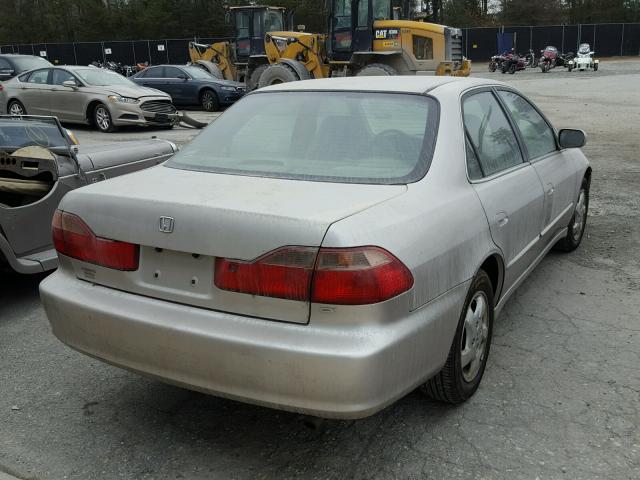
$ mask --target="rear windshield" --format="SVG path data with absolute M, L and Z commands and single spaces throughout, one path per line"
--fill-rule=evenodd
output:
M 431 152 L 435 143 L 438 108 L 436 101 L 431 97 L 407 94 L 305 91 L 307 92 L 269 92 L 249 95 L 227 111 L 171 159 L 166 165 L 175 168 L 242 175 L 322 181 L 389 184 L 414 182 L 423 177 L 427 170 Z

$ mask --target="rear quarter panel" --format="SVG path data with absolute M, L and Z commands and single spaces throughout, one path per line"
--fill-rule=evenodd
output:
M 325 247 L 340 247 L 366 245 L 376 245 L 386 249 L 396 256 L 413 272 L 414 286 L 411 292 L 411 309 L 416 309 L 458 285 L 472 278 L 486 258 L 498 250 L 491 238 L 486 217 L 478 198 L 466 177 L 464 142 L 460 121 L 459 101 L 457 95 L 438 97 L 441 105 L 441 115 L 437 141 L 434 156 L 427 174 L 422 180 L 409 185 L 407 193 L 335 223 L 329 229 L 323 242 Z

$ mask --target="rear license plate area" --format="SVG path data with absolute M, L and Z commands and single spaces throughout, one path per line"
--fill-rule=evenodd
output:
M 149 290 L 169 292 L 187 297 L 197 296 L 202 297 L 210 297 L 213 289 L 214 258 L 209 256 L 150 247 L 143 247 L 140 252 L 141 280 Z

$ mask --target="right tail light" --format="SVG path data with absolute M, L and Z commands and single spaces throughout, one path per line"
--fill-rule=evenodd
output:
M 407 267 L 389 252 L 379 247 L 371 246 L 351 248 L 322 248 L 293 246 L 277 249 L 251 262 L 247 262 L 217 257 L 215 265 L 214 283 L 220 289 L 261 296 L 265 296 L 327 304 L 350 305 L 361 305 L 382 302 L 409 290 L 413 285 L 413 276 Z

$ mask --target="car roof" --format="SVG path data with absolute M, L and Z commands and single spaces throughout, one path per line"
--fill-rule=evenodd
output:
M 501 82 L 480 78 L 440 76 L 427 76 L 413 75 L 411 76 L 380 76 L 344 77 L 301 81 L 278 84 L 260 89 L 261 92 L 274 91 L 354 91 L 389 92 L 422 94 L 444 85 L 456 86 L 460 91 L 473 87 L 485 85 L 494 85 Z

